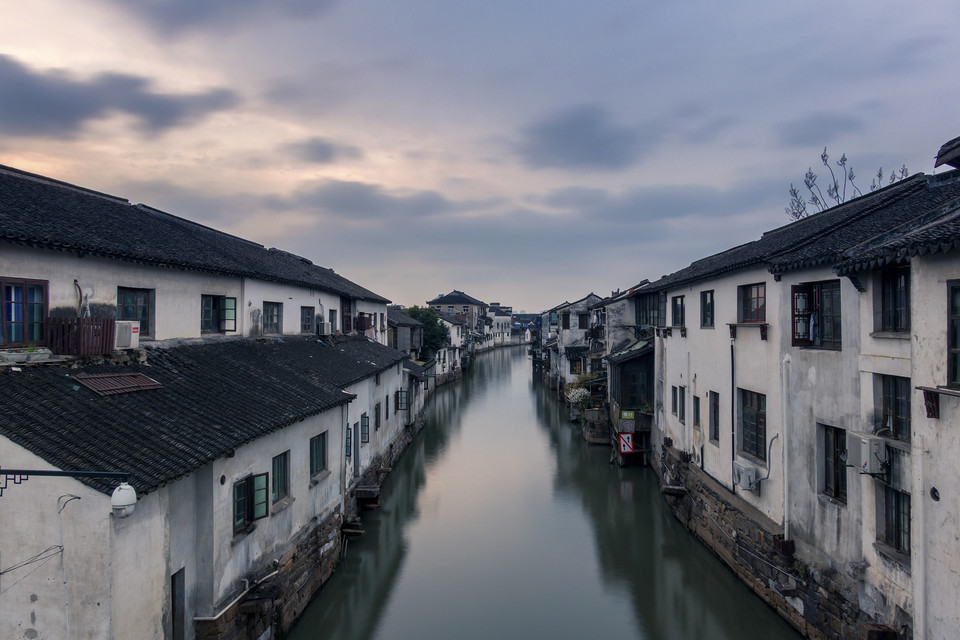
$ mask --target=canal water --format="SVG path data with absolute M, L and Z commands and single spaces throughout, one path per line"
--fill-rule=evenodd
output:
M 508 347 L 479 355 L 463 380 L 440 388 L 428 404 L 425 428 L 395 466 L 382 487 L 381 508 L 364 514 L 365 536 L 350 538 L 341 564 L 290 633 L 291 640 L 556 639 L 603 638 L 665 640 L 788 640 L 800 637 L 676 522 L 666 510 L 651 470 L 610 465 L 610 448 L 585 443 L 565 408 L 534 374 L 524 348 Z

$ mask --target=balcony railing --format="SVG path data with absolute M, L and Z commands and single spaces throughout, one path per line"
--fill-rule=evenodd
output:
M 46 344 L 55 355 L 110 355 L 114 349 L 115 333 L 115 320 L 103 318 L 48 318 L 46 325 Z

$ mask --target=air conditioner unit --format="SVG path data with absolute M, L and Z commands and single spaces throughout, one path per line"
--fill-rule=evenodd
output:
M 858 465 L 861 473 L 873 475 L 886 473 L 888 466 L 888 455 L 886 443 L 884 439 L 880 437 L 868 435 L 861 436 L 859 463 Z
M 135 349 L 139 347 L 139 321 L 117 321 L 115 324 L 115 349 Z
M 325 336 L 331 335 L 332 331 L 332 324 L 329 322 L 317 322 L 317 331 L 318 335 Z
M 734 472 L 735 474 L 734 481 L 736 485 L 746 490 L 753 491 L 757 490 L 759 486 L 759 476 L 757 468 L 751 465 L 735 461 L 734 464 Z

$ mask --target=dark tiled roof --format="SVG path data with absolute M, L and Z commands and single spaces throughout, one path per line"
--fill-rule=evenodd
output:
M 398 325 L 409 326 L 422 326 L 423 323 L 407 315 L 396 309 L 388 308 L 388 322 Z
M 440 305 L 444 304 L 461 305 L 465 304 L 472 305 L 486 306 L 484 302 L 470 296 L 459 290 L 454 290 L 447 294 L 443 294 L 434 299 L 427 302 L 428 305 Z
M 960 167 L 960 137 L 957 137 L 942 145 L 937 154 L 934 167 L 938 167 L 945 164 L 955 167 Z
M 862 270 L 880 267 L 886 264 L 906 261 L 914 256 L 940 252 L 944 253 L 960 249 L 960 170 L 956 170 L 930 178 L 930 187 L 922 198 L 906 203 L 911 208 L 897 221 L 901 224 L 893 226 L 864 242 L 850 248 L 843 253 L 843 259 L 835 267 L 835 271 L 841 275 L 848 275 Z
M 948 197 L 943 192 L 935 194 L 927 190 L 927 175 L 917 174 L 903 180 L 840 205 L 767 232 L 759 239 L 699 260 L 640 289 L 637 293 L 660 291 L 745 268 L 764 265 L 773 273 L 825 264 L 834 264 L 840 260 L 844 251 L 898 225 L 905 219 L 917 215 L 934 201 L 941 201 Z
M 322 341 L 307 337 L 268 341 L 238 339 L 147 349 L 147 364 L 84 366 L 74 370 L 65 366 L 34 366 L 0 371 L 0 433 L 58 468 L 69 470 L 131 471 L 131 483 L 139 493 L 149 492 L 224 456 L 236 448 L 266 434 L 350 401 L 354 396 L 341 388 L 392 366 L 405 359 L 402 353 L 357 335 Z M 163 388 L 103 396 L 77 383 L 73 377 L 81 373 L 141 373 L 160 383 Z M 113 486 L 90 480 L 89 485 L 108 494 Z
M 86 255 L 93 255 L 148 265 L 272 281 L 308 287 L 361 299 L 386 303 L 386 299 L 348 280 L 329 269 L 315 265 L 305 258 L 248 241 L 143 205 L 131 205 L 127 200 L 85 189 L 0 165 L 0 240 L 8 242 Z

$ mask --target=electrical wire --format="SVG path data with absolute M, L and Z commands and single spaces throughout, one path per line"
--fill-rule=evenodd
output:
M 40 569 L 47 562 L 62 553 L 62 548 L 58 546 L 52 546 L 35 556 L 10 567 L 6 570 L 0 571 L 0 575 L 6 574 L 20 568 L 39 562 L 38 566 L 18 580 L 0 592 L 0 598 L 18 584 Z

